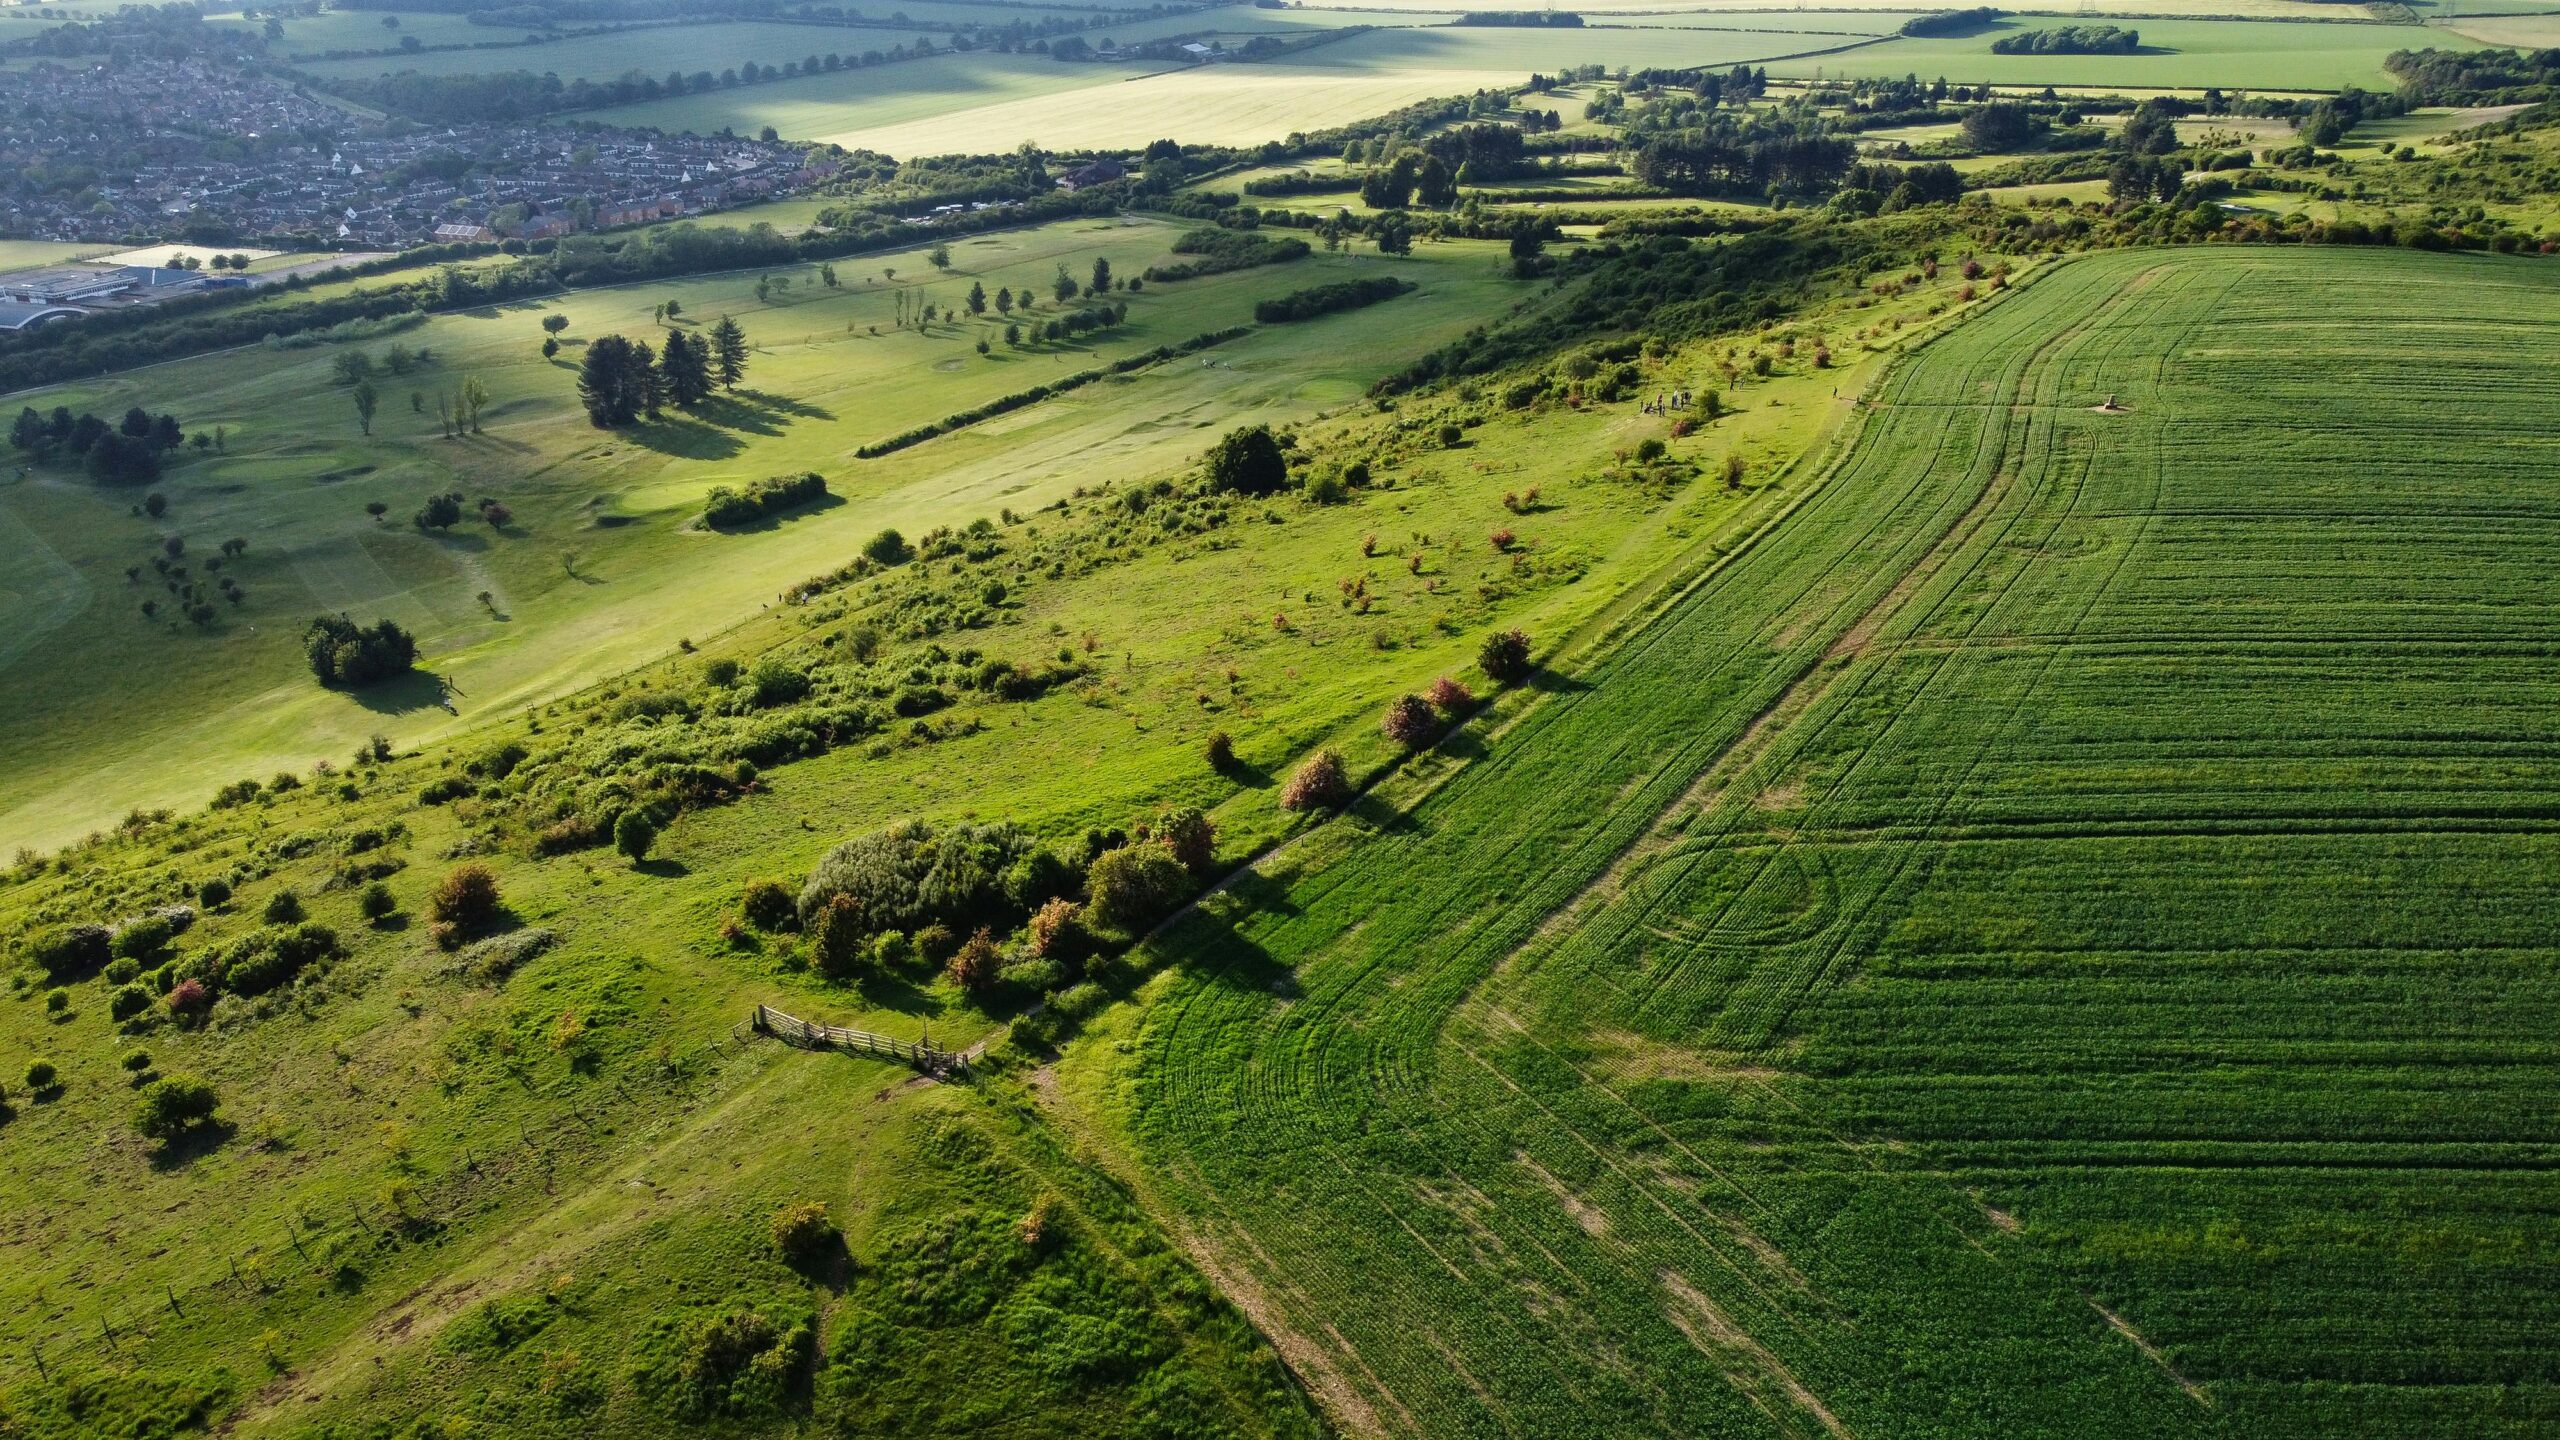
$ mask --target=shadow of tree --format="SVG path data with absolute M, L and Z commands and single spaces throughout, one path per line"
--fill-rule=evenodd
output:
M 236 1127 L 230 1121 L 218 1121 L 196 1126 L 163 1143 L 152 1152 L 149 1162 L 154 1171 L 165 1171 L 184 1168 L 228 1142 L 236 1133 Z
M 834 412 L 796 399 L 752 388 L 746 388 L 722 392 L 720 398 L 758 407 L 765 410 L 801 419 L 832 420 L 836 418 Z
M 402 714 L 418 710 L 441 707 L 445 691 L 441 678 L 431 671 L 414 670 L 349 692 L 352 698 L 367 709 L 380 714 Z
M 1589 682 L 1559 673 L 1544 667 L 1538 667 L 1527 683 L 1530 687 L 1547 694 L 1566 694 L 1590 691 L 1595 687 Z
M 1240 786 L 1253 789 L 1268 789 L 1276 783 L 1275 778 L 1268 769 L 1237 758 L 1217 768 L 1218 774 Z
M 1358 796 L 1346 813 L 1379 834 L 1423 834 L 1426 830 L 1410 814 L 1377 797 L 1373 791 Z
M 1230 989 L 1291 999 L 1301 993 L 1294 972 L 1274 959 L 1264 947 L 1244 934 L 1232 920 L 1206 906 L 1190 911 L 1154 939 L 1175 965 Z M 1250 902 L 1248 913 L 1297 913 L 1286 899 L 1285 887 L 1258 872 L 1248 872 L 1229 884 L 1229 892 Z
M 726 535 L 745 535 L 769 532 L 791 523 L 841 507 L 848 503 L 843 497 L 830 493 L 815 500 L 780 513 L 761 516 L 748 523 L 720 527 L 715 533 Z
M 704 461 L 731 459 L 743 451 L 745 445 L 738 437 L 695 418 L 679 415 L 664 415 L 656 421 L 644 421 L 621 432 L 638 445 L 662 454 Z

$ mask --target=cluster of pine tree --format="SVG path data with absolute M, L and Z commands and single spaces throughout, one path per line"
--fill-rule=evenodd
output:
M 174 415 L 152 415 L 138 406 L 131 408 L 114 428 L 93 414 L 74 415 L 67 407 L 57 407 L 47 416 L 30 407 L 23 408 L 9 432 L 12 445 L 41 461 L 61 455 L 81 457 L 92 480 L 112 484 L 140 484 L 160 477 L 162 453 L 177 449 L 185 437 Z
M 588 345 L 578 381 L 579 395 L 593 425 L 603 429 L 628 424 L 644 416 L 655 418 L 666 405 L 689 409 L 708 397 L 714 387 L 734 388 L 745 373 L 749 350 L 741 327 L 725 316 L 704 335 L 670 327 L 660 348 L 616 334 L 599 337 Z

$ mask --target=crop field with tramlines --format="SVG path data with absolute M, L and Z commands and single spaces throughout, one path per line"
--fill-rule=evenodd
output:
M 1171 970 L 1063 1064 L 1064 1091 L 1219 1284 L 1258 1320 L 1333 1414 L 1355 1431 L 1420 1435 L 2527 1435 L 2560 1427 L 2553 1029 L 2560 1020 L 2560 463 L 2547 422 L 2560 400 L 2560 277 L 2523 261 L 2339 250 L 2109 253 L 2063 262 L 1884 376 L 1846 456 L 1649 618 L 1252 872 L 1157 941 Z

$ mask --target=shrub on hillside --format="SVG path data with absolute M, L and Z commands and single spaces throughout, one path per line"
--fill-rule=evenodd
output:
M 202 1021 L 211 1008 L 214 998 L 211 989 L 200 980 L 190 978 L 178 982 L 167 994 L 165 1003 L 173 1018 L 181 1024 L 191 1026 Z
M 1283 809 L 1294 811 L 1338 808 L 1351 798 L 1351 785 L 1341 756 L 1329 750 L 1319 750 L 1300 765 L 1283 786 L 1279 801 Z
M 40 932 L 26 943 L 26 955 L 54 982 L 61 983 L 85 978 L 103 968 L 112 959 L 112 935 L 104 925 L 76 924 Z
M 763 932 L 780 932 L 797 928 L 798 916 L 790 890 L 780 881 L 764 878 L 749 881 L 742 894 L 741 913 L 746 923 Z
M 1204 757 L 1212 770 L 1224 774 L 1237 764 L 1232 740 L 1226 731 L 1217 731 L 1210 735 L 1204 745 Z
M 387 886 L 377 881 L 367 886 L 359 895 L 359 911 L 364 919 L 377 924 L 396 913 L 398 906 L 396 898 Z
M 786 1205 L 775 1216 L 771 1229 L 773 1242 L 777 1251 L 786 1262 L 797 1267 L 813 1267 L 825 1264 L 842 1250 L 842 1234 L 829 1218 L 822 1203 L 812 1201 Z
M 57 1067 L 50 1060 L 38 1059 L 30 1062 L 23 1073 L 24 1084 L 29 1091 L 40 1095 L 60 1088 L 60 1079 Z
M 440 880 L 427 895 L 427 912 L 437 941 L 448 948 L 493 926 L 501 918 L 503 902 L 497 878 L 487 866 L 474 862 L 459 866 Z
M 973 932 L 953 954 L 946 967 L 946 974 L 952 981 L 973 994 L 981 993 L 996 983 L 1003 969 L 1003 957 L 991 930 L 982 926 Z
M 845 983 L 860 977 L 870 953 L 859 907 L 846 895 L 831 895 L 809 925 L 813 959 L 820 974 L 830 981 Z
M 1287 465 L 1280 446 L 1269 425 L 1254 425 L 1233 430 L 1212 447 L 1203 464 L 1209 487 L 1213 490 L 1253 496 L 1266 496 L 1279 492 L 1288 482 Z
M 1159 840 L 1136 843 L 1106 852 L 1092 863 L 1087 878 L 1091 913 L 1101 924 L 1124 932 L 1135 933 L 1167 912 L 1191 891 L 1191 872 L 1168 845 Z
M 1478 668 L 1499 685 L 1507 687 L 1526 681 L 1533 671 L 1530 655 L 1530 640 L 1523 631 L 1513 629 L 1488 636 L 1479 651 Z
M 1454 720 L 1473 710 L 1477 703 L 1476 697 L 1464 684 L 1445 675 L 1434 680 L 1428 692 L 1429 703 L 1443 715 Z
M 1397 697 L 1388 704 L 1382 720 L 1382 732 L 1394 743 L 1407 750 L 1417 750 L 1429 745 L 1439 732 L 1440 720 L 1432 705 L 1423 696 L 1408 693 Z
M 864 934 L 893 930 L 921 932 L 937 924 L 959 932 L 986 925 L 1005 930 L 1017 923 L 1024 908 L 1008 892 L 1004 881 L 1012 867 L 1037 849 L 1029 835 L 1010 824 L 952 826 L 939 829 L 919 821 L 908 821 L 840 844 L 819 861 L 798 896 L 798 908 L 804 924 L 835 894 L 851 899 Z M 948 941 L 932 958 L 948 955 Z
M 1075 902 L 1061 897 L 1046 902 L 1031 917 L 1028 928 L 1030 953 L 1044 961 L 1069 962 L 1082 958 L 1086 941 L 1080 918 L 1082 907 Z
M 136 982 L 123 985 L 111 997 L 109 1011 L 111 1020 L 120 1024 L 139 1017 L 151 1008 L 157 997 L 149 986 Z
M 814 1344 L 811 1329 L 803 1322 L 780 1323 L 755 1309 L 733 1308 L 703 1319 L 664 1317 L 640 1343 L 642 1363 L 635 1377 L 643 1393 L 681 1420 L 699 1422 L 723 1417 L 744 1418 L 776 1414 L 802 1379 Z
M 221 986 L 234 995 L 255 996 L 289 983 L 314 961 L 339 957 L 344 951 L 334 931 L 323 925 L 305 923 L 288 928 L 278 927 L 263 929 L 232 943 L 219 957 Z
M 1214 866 L 1216 826 L 1209 816 L 1196 807 L 1177 807 L 1161 813 L 1152 827 L 1153 837 L 1164 843 L 1178 861 L 1195 875 L 1204 875 Z
M 261 913 L 264 922 L 271 925 L 293 924 L 304 918 L 305 910 L 297 895 L 291 889 L 278 891 L 266 903 Z
M 623 811 L 616 819 L 613 830 L 613 839 L 616 850 L 636 865 L 643 861 L 656 841 L 658 830 L 642 809 L 636 807 Z
M 175 1144 L 197 1131 L 218 1122 L 219 1098 L 211 1084 L 191 1076 L 168 1076 L 145 1085 L 136 1101 L 132 1126 L 144 1136 L 165 1146 Z

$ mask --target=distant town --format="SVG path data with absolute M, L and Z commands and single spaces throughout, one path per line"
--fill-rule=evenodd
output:
M 754 140 L 520 125 L 455 127 L 370 123 L 284 83 L 197 60 L 95 62 L 84 59 L 0 71 L 0 202 L 18 239 L 103 242 L 170 234 L 213 246 L 260 240 L 316 249 L 399 249 L 423 244 L 536 239 L 694 214 L 794 193 L 835 173 L 824 151 Z

